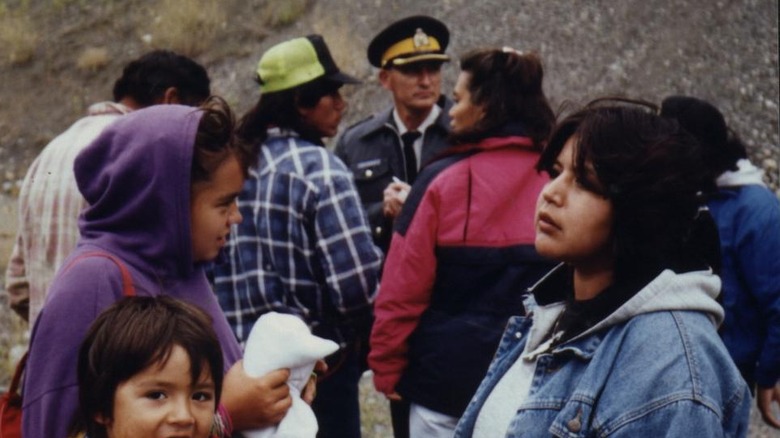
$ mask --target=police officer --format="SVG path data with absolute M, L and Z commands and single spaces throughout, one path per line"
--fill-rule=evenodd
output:
M 393 106 L 352 126 L 341 136 L 335 148 L 336 155 L 344 161 L 353 173 L 359 194 L 370 224 L 374 241 L 386 254 L 390 243 L 393 219 L 398 215 L 419 169 L 436 154 L 446 147 L 449 124 L 448 110 L 452 103 L 441 95 L 441 65 L 451 59 L 445 54 L 450 32 L 442 22 L 427 16 L 412 16 L 394 22 L 378 34 L 368 46 L 368 59 L 371 64 L 379 69 L 379 83 L 392 94 Z

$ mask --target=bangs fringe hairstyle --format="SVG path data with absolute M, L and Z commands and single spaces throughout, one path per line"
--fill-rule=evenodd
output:
M 251 109 L 241 118 L 236 134 L 242 142 L 253 146 L 257 155 L 260 146 L 267 137 L 267 131 L 271 126 L 295 131 L 305 139 L 316 144 L 322 144 L 321 133 L 311 132 L 302 123 L 300 108 L 312 108 L 317 105 L 322 97 L 332 94 L 338 91 L 343 84 L 322 77 L 296 87 L 285 90 L 263 94 L 255 106 Z
M 101 313 L 91 326 L 80 348 L 78 361 L 79 407 L 71 429 L 74 434 L 85 430 L 90 438 L 106 438 L 105 426 L 96 422 L 96 417 L 112 418 L 115 393 L 119 385 L 150 366 L 167 362 L 174 346 L 180 346 L 185 350 L 190 361 L 190 375 L 193 385 L 198 382 L 203 372 L 209 372 L 215 385 L 215 408 L 219 403 L 224 373 L 221 346 L 212 327 L 212 320 L 205 312 L 184 302 L 162 294 L 156 297 L 140 296 L 123 298 Z
M 700 267 L 703 262 L 715 267 L 718 254 L 711 254 L 711 236 L 697 229 L 701 200 L 698 192 L 708 175 L 701 163 L 701 150 L 697 141 L 674 121 L 657 116 L 655 105 L 642 101 L 617 98 L 605 98 L 591 102 L 583 109 L 565 118 L 556 128 L 537 165 L 537 170 L 550 172 L 566 142 L 571 138 L 575 138 L 574 167 L 577 181 L 585 188 L 607 199 L 612 203 L 614 213 L 613 230 L 616 281 L 621 281 L 638 270 L 669 268 L 678 272 Z M 592 166 L 593 171 L 589 174 L 588 165 Z M 706 246 L 700 239 L 706 239 Z
M 452 136 L 452 140 L 459 143 L 470 142 L 483 138 L 509 123 L 522 123 L 537 150 L 541 150 L 555 123 L 555 116 L 543 91 L 543 66 L 540 58 L 536 53 L 521 54 L 515 50 L 482 49 L 467 53 L 460 61 L 461 71 L 471 74 L 468 87 L 472 103 L 483 108 L 485 116 L 468 132 Z
M 204 112 L 200 120 L 195 139 L 193 159 L 191 170 L 191 183 L 210 181 L 213 174 L 220 165 L 232 155 L 237 158 L 243 171 L 244 177 L 248 177 L 248 168 L 254 161 L 254 156 L 250 148 L 234 136 L 235 120 L 234 114 L 227 103 L 221 98 L 217 96 L 211 96 L 198 108 Z

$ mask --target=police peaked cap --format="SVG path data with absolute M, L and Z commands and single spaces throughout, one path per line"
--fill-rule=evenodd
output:
M 424 61 L 436 61 L 445 62 L 451 60 L 445 53 L 449 40 L 449 31 L 443 23 L 429 16 L 411 16 L 392 23 L 382 31 L 370 42 L 367 52 L 369 61 L 373 66 L 381 68 L 391 65 L 401 65 Z

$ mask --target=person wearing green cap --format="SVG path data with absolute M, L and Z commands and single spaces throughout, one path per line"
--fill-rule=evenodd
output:
M 263 314 L 274 311 L 298 315 L 311 327 L 314 334 L 338 342 L 342 348 L 328 359 L 328 373 L 320 377 L 317 397 L 312 406 L 319 424 L 319 437 L 360 437 L 358 387 L 361 371 L 359 340 L 366 338 L 371 325 L 372 307 L 378 284 L 381 253 L 374 245 L 350 171 L 335 155 L 324 147 L 322 138 L 335 136 L 346 104 L 339 91 L 342 85 L 358 83 L 356 79 L 339 71 L 322 36 L 311 35 L 277 44 L 264 53 L 258 64 L 257 73 L 261 96 L 257 104 L 241 120 L 237 132 L 239 138 L 257 148 L 259 159 L 238 198 L 239 210 L 244 218 L 242 225 L 233 227 L 226 249 L 226 260 L 214 268 L 215 292 L 239 341 L 245 342 L 255 321 Z

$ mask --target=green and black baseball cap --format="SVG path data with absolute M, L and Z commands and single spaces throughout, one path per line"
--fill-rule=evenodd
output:
M 325 78 L 331 81 L 342 84 L 356 84 L 362 81 L 342 72 L 335 63 L 322 36 L 314 34 L 304 37 L 297 38 L 280 43 L 272 47 L 264 53 L 258 63 L 256 71 L 261 93 L 270 93 L 290 89 L 312 81 L 319 78 Z

